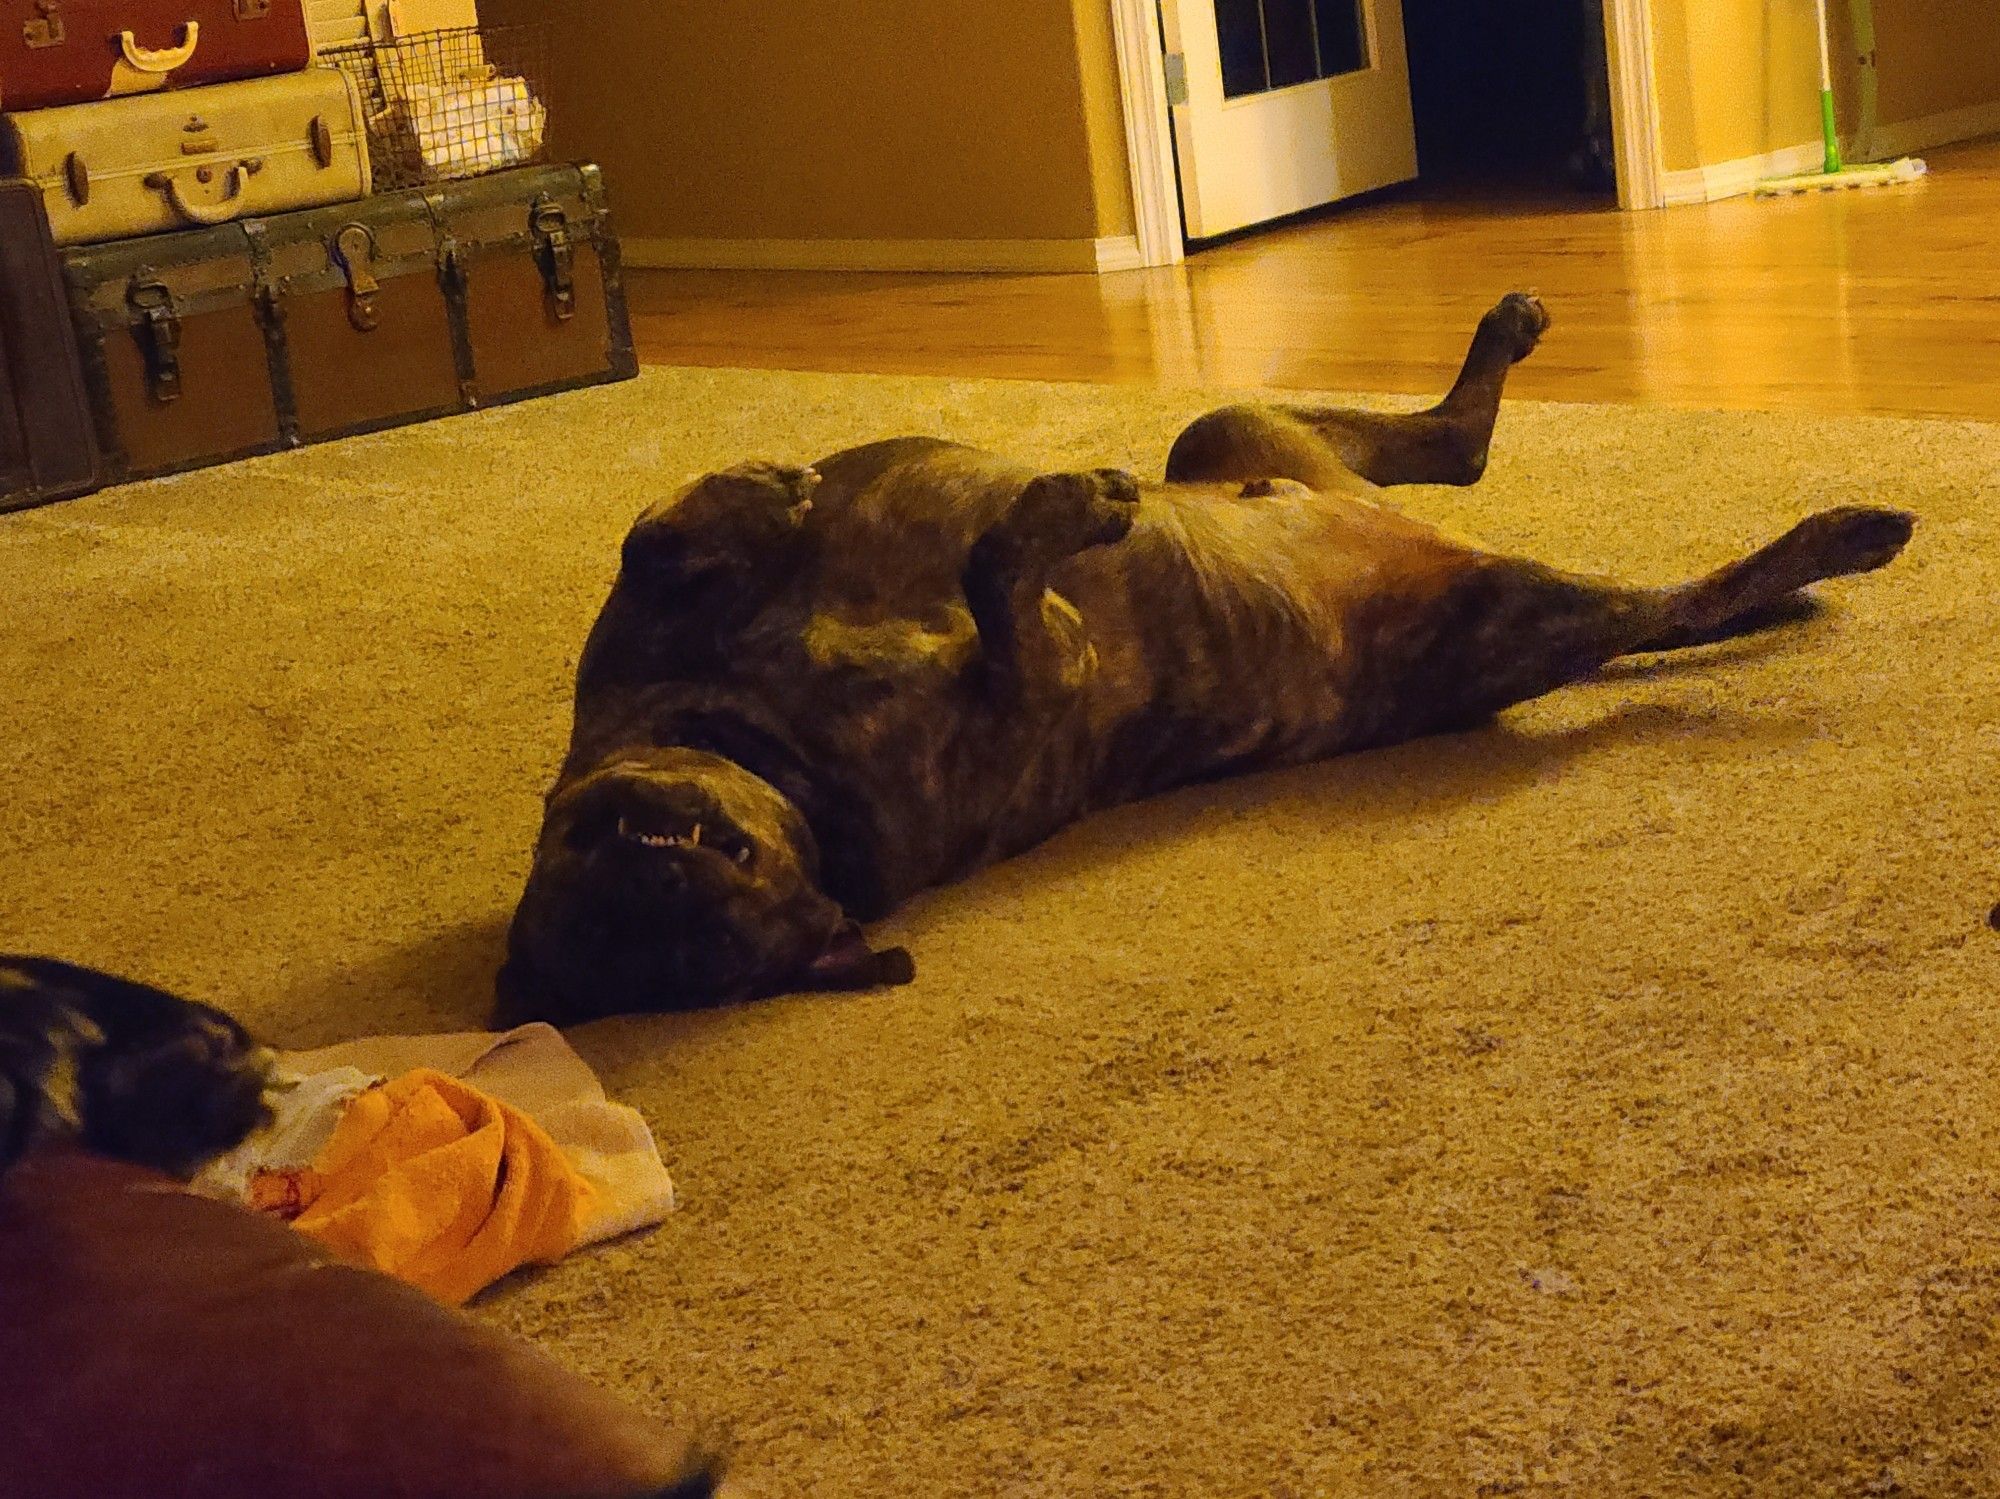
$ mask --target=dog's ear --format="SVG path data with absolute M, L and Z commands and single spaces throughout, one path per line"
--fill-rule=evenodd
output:
M 870 949 L 859 926 L 851 920 L 842 920 L 820 955 L 809 966 L 806 977 L 814 987 L 825 990 L 855 990 L 906 985 L 915 979 L 914 961 L 906 949 L 897 947 L 876 951 Z

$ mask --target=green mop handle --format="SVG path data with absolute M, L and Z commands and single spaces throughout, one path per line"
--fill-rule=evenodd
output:
M 1816 0 L 1818 27 L 1821 90 L 1820 99 L 1825 156 L 1824 171 L 1829 174 L 1839 173 L 1844 167 L 1837 137 L 1830 56 L 1829 27 L 1825 0 Z

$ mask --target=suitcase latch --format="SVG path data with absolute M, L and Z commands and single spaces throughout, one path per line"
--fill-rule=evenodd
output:
M 566 215 L 560 207 L 546 198 L 536 201 L 531 216 L 531 227 L 536 243 L 536 254 L 557 321 L 569 321 L 575 317 L 577 310 L 574 269 L 575 250 Z
M 234 0 L 234 15 L 240 22 L 265 18 L 270 13 L 271 0 Z
M 376 243 L 371 231 L 362 224 L 351 224 L 337 232 L 333 246 L 334 256 L 345 275 L 349 286 L 348 313 L 350 324 L 359 332 L 372 332 L 379 326 L 378 295 L 381 287 L 373 271 Z
M 137 318 L 135 330 L 141 343 L 150 397 L 159 403 L 170 403 L 180 398 L 182 386 L 178 353 L 181 337 L 181 323 L 170 290 L 160 282 L 143 280 L 135 276 L 126 300 Z
M 191 116 L 183 127 L 179 149 L 182 156 L 195 156 L 213 154 L 220 150 L 220 143 L 208 124 L 198 116 Z
M 24 23 L 23 34 L 26 46 L 31 49 L 44 49 L 62 45 L 66 39 L 66 30 L 61 13 L 60 0 L 38 0 L 36 7 L 37 15 Z

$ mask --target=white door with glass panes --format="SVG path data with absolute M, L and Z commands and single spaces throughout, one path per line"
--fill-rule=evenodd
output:
M 1204 239 L 1416 177 L 1417 163 L 1400 0 L 1161 0 L 1169 99 L 1187 236 Z

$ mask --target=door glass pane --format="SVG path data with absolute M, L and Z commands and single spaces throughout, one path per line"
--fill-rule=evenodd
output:
M 1262 0 L 1271 88 L 1283 88 L 1313 80 L 1320 76 L 1314 41 L 1313 0 Z
M 1359 0 L 1312 0 L 1316 18 L 1319 55 L 1318 77 L 1330 77 L 1361 70 L 1369 66 L 1368 50 Z
M 1214 0 L 1218 30 L 1225 97 L 1232 98 L 1264 91 L 1269 86 L 1265 62 L 1263 24 L 1258 0 Z

